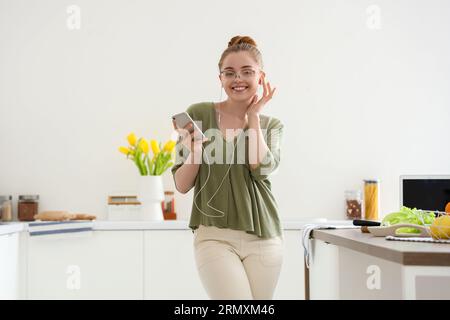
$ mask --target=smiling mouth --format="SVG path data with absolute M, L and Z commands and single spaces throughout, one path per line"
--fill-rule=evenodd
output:
M 238 93 L 246 91 L 248 88 L 248 86 L 234 86 L 233 88 L 232 86 L 232 90 L 235 92 L 239 92 Z

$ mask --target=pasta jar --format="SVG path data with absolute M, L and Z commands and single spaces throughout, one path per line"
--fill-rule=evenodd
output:
M 3 221 L 11 221 L 12 219 L 12 196 L 10 195 L 6 196 L 0 196 L 0 219 Z
M 379 197 L 380 181 L 377 179 L 372 179 L 370 180 L 364 180 L 364 215 L 366 220 L 378 220 L 379 216 Z
M 356 219 L 361 219 L 362 215 L 362 194 L 360 190 L 347 190 L 346 192 L 345 190 L 346 211 L 346 215 L 347 219 L 353 220 Z
M 21 221 L 35 221 L 34 216 L 38 214 L 38 207 L 39 195 L 19 195 L 18 208 L 18 219 Z

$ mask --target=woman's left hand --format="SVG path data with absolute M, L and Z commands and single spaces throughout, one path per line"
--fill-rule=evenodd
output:
M 258 95 L 256 95 L 256 93 L 247 109 L 247 114 L 250 118 L 250 116 L 259 115 L 261 112 L 265 104 L 272 98 L 276 88 L 271 89 L 270 83 L 266 81 L 264 74 L 262 78 L 263 82 L 262 84 L 263 86 L 263 94 L 262 98 L 258 101 Z

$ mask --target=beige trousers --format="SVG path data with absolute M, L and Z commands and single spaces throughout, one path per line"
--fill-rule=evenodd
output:
M 266 239 L 262 239 L 255 235 L 249 234 L 244 231 L 200 225 L 194 232 L 194 250 L 197 269 L 202 283 L 210 299 L 234 300 L 245 299 L 267 300 L 272 298 L 278 281 L 283 259 L 284 245 L 283 236 Z

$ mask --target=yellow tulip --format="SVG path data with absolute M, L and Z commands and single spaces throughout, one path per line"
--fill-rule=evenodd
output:
M 164 151 L 166 151 L 170 153 L 174 148 L 176 144 L 176 141 L 170 140 L 164 145 Z
M 135 146 L 137 141 L 137 139 L 134 133 L 130 133 L 127 137 L 127 139 L 129 143 L 131 146 Z
M 128 155 L 130 152 L 129 148 L 122 146 L 120 148 L 119 146 L 119 151 L 124 154 Z
M 159 146 L 157 141 L 155 140 L 151 140 L 151 147 L 154 154 L 155 155 L 159 154 L 160 152 Z
M 146 139 L 143 138 L 140 140 L 139 147 L 145 155 L 146 154 L 149 152 L 149 145 Z

